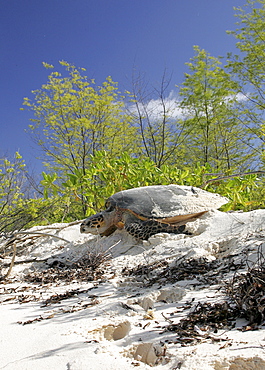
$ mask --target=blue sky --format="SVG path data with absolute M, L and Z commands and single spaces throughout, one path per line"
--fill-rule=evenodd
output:
M 146 79 L 152 84 L 158 83 L 165 69 L 172 75 L 171 88 L 182 83 L 186 64 L 193 55 L 193 45 L 198 45 L 206 50 L 213 56 L 226 56 L 227 51 L 237 52 L 234 38 L 226 34 L 226 30 L 235 30 L 237 21 L 233 7 L 244 6 L 246 0 L 0 0 L 0 100 L 1 104 L 0 117 L 0 157 L 7 154 L 11 156 L 18 150 L 30 166 L 39 170 L 38 151 L 25 131 L 29 123 L 30 113 L 19 111 L 24 97 L 32 98 L 31 91 L 40 88 L 47 80 L 48 72 L 42 65 L 43 61 L 58 67 L 58 60 L 65 60 L 77 66 L 86 68 L 86 75 L 100 84 L 108 76 L 118 83 L 120 90 L 130 89 L 132 74 L 134 69 L 146 75 Z

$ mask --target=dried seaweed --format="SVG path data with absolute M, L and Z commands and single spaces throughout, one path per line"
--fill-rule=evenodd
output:
M 81 305 L 79 304 L 67 307 L 68 308 L 60 308 L 60 309 L 56 311 L 56 310 L 53 311 L 49 314 L 45 316 L 41 315 L 33 319 L 28 320 L 23 322 L 22 321 L 18 321 L 18 324 L 25 325 L 31 324 L 35 322 L 39 322 L 39 321 L 51 319 L 55 317 L 56 316 L 64 314 L 69 313 L 77 312 L 94 306 L 100 302 L 96 299 L 92 299 L 91 302 L 82 304 Z
M 125 266 L 121 272 L 123 276 L 137 277 L 144 278 L 151 278 L 155 274 L 157 275 L 156 271 L 163 267 L 167 268 L 169 265 L 168 261 L 164 260 L 165 261 L 158 261 L 148 264 L 141 264 L 133 268 L 129 269 Z
M 42 303 L 42 307 L 44 307 L 48 306 L 52 304 L 59 303 L 64 300 L 74 297 L 78 296 L 80 294 L 86 293 L 90 290 L 88 289 L 84 289 L 82 290 L 78 289 L 75 289 L 67 291 L 64 293 L 58 294 L 56 293 L 52 295 Z M 90 298 L 95 298 L 95 296 L 90 296 Z
M 264 323 L 265 321 L 265 258 L 262 252 L 262 248 L 260 247 L 257 252 L 257 259 L 255 265 L 253 262 L 247 261 L 246 262 L 248 266 L 246 273 L 235 273 L 233 279 L 224 283 L 224 290 L 228 297 L 228 301 L 235 307 L 239 313 L 239 317 L 245 318 L 253 328 Z
M 221 329 L 234 326 L 239 313 L 237 309 L 226 302 L 222 302 L 214 304 L 208 302 L 200 303 L 200 301 L 185 318 L 181 319 L 179 323 L 175 324 L 171 324 L 166 327 L 165 331 L 177 332 L 178 336 L 174 343 L 182 343 L 183 345 L 194 344 L 194 342 L 199 342 L 206 339 L 218 340 L 210 334 L 212 332 L 216 333 L 218 329 Z
M 190 313 L 178 323 L 172 323 L 165 328 L 166 331 L 171 331 L 176 332 L 178 336 L 175 342 L 186 345 L 206 339 L 213 339 L 210 332 L 216 332 L 220 329 L 235 327 L 238 318 L 246 319 L 246 325 L 236 328 L 239 330 L 255 330 L 265 323 L 265 259 L 261 252 L 262 251 L 258 251 L 258 259 L 256 265 L 249 267 L 245 274 L 236 272 L 233 278 L 229 281 L 224 283 L 223 289 L 226 294 L 223 302 L 213 304 L 208 302 L 198 303 L 192 308 Z
M 64 261 L 63 259 L 55 259 L 47 265 L 47 268 L 41 270 L 37 270 L 29 273 L 24 276 L 23 280 L 27 282 L 34 283 L 39 283 L 43 284 L 54 283 L 58 282 L 59 283 L 64 282 L 66 283 L 71 282 L 74 280 L 79 282 L 88 281 L 101 280 L 104 276 L 108 263 L 110 256 L 104 253 L 87 253 L 87 254 L 75 262 Z
M 233 259 L 230 258 L 226 263 L 221 259 L 210 261 L 205 258 L 200 258 L 198 259 L 188 259 L 177 261 L 173 264 L 169 264 L 166 260 L 152 263 L 153 264 L 139 265 L 132 269 L 125 269 L 122 271 L 123 275 L 133 277 L 137 280 L 145 281 L 145 286 L 151 286 L 154 284 L 160 284 L 162 285 L 175 283 L 184 280 L 196 280 L 201 284 L 214 284 L 219 283 L 221 276 L 226 273 L 240 269 L 243 265 L 243 262 L 235 263 Z
M 226 285 L 226 291 L 231 301 L 237 308 L 240 313 L 240 316 L 244 318 L 249 321 L 249 325 L 260 325 L 265 322 L 265 266 L 263 265 L 256 268 L 256 267 L 249 269 L 247 273 L 236 276 L 231 283 Z

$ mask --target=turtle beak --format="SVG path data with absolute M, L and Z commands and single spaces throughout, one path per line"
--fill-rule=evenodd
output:
M 81 223 L 80 228 L 80 232 L 83 233 L 90 233 L 95 235 L 99 234 L 103 231 L 105 230 L 105 220 L 103 215 L 101 214 L 103 213 L 98 213 L 98 214 L 91 216 L 86 219 Z

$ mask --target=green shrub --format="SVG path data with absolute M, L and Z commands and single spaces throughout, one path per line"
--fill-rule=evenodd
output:
M 78 170 L 74 173 L 68 174 L 66 179 L 59 179 L 56 174 L 49 174 L 43 173 L 42 185 L 44 186 L 44 192 L 47 199 L 50 197 L 60 197 L 61 203 L 67 205 L 64 210 L 65 214 L 65 220 L 71 220 L 88 216 L 98 211 L 103 208 L 107 198 L 116 192 L 127 189 L 142 186 L 175 184 L 201 187 L 206 190 L 218 193 L 229 198 L 230 202 L 223 207 L 223 211 L 240 209 L 246 211 L 257 208 L 265 207 L 264 200 L 263 182 L 256 174 L 252 174 L 232 177 L 230 173 L 220 175 L 212 174 L 210 166 L 203 166 L 197 165 L 193 168 L 177 168 L 173 166 L 164 165 L 159 168 L 148 158 L 135 158 L 126 153 L 115 159 L 109 159 L 106 152 L 102 151 L 96 153 L 88 164 L 85 173 Z M 222 179 L 226 174 L 228 178 Z

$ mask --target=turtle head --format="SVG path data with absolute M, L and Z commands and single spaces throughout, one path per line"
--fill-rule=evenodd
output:
M 113 233 L 117 228 L 114 224 L 114 217 L 113 212 L 103 211 L 89 217 L 81 223 L 80 228 L 80 232 L 83 233 L 90 233 L 96 235 L 107 236 Z

